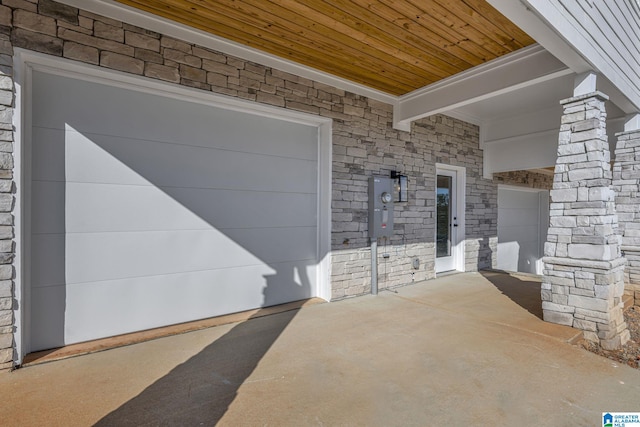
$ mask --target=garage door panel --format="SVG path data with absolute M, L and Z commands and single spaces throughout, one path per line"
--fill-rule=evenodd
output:
M 66 179 L 65 174 L 65 132 L 62 130 L 55 130 L 40 128 L 33 128 L 33 134 L 31 168 L 32 180 L 38 180 L 63 181 Z
M 66 284 L 65 255 L 65 236 L 62 232 L 57 234 L 35 234 L 32 236 L 31 255 L 31 264 L 38 267 L 31 270 L 31 284 L 32 288 L 51 286 L 60 286 Z
M 210 189 L 174 188 L 165 189 L 147 186 L 90 184 L 84 183 L 68 183 L 66 197 L 69 205 L 75 207 L 67 212 L 67 232 L 78 232 L 139 231 L 206 229 L 213 227 L 219 229 L 246 227 L 258 228 L 267 227 L 315 227 L 315 215 L 317 206 L 315 194 L 293 193 L 270 193 L 250 191 L 239 192 L 235 191 Z M 59 208 L 62 219 L 64 225 L 64 208 Z
M 30 297 L 32 306 L 31 315 L 32 324 L 31 333 L 32 341 L 39 343 L 39 349 L 45 349 L 54 348 L 60 346 L 64 339 L 65 310 L 66 306 L 66 290 L 64 284 L 61 285 L 38 288 L 32 288 Z
M 501 208 L 531 209 L 537 209 L 538 205 L 538 192 L 523 190 L 517 190 L 501 189 L 498 202 Z
M 96 336 L 109 336 L 219 315 L 311 297 L 313 294 L 309 285 L 297 283 L 292 280 L 296 264 L 281 264 L 277 270 L 264 266 L 246 268 L 184 273 L 169 277 L 127 279 L 67 286 L 67 310 L 65 318 L 67 344 L 89 340 Z M 111 299 L 114 292 L 123 296 L 118 304 L 104 304 Z M 111 318 L 119 318 L 121 322 L 103 322 Z M 170 299 L 158 297 L 170 295 Z
M 513 208 L 509 209 L 499 209 L 499 213 L 501 217 L 502 221 L 502 225 L 509 227 L 534 224 L 538 224 L 537 223 L 539 219 L 539 214 L 537 210 L 527 209 L 518 209 Z
M 178 273 L 193 270 L 205 270 L 266 264 L 285 261 L 308 261 L 316 257 L 307 243 L 315 237 L 316 228 L 293 228 L 291 229 L 262 229 L 230 230 L 225 233 L 215 230 L 169 231 L 113 233 L 86 233 L 68 234 L 65 242 L 67 259 L 73 259 L 74 263 L 67 263 L 66 279 L 68 283 L 87 282 L 119 278 Z
M 499 241 L 517 241 L 519 242 L 538 241 L 538 229 L 537 225 L 519 225 L 521 226 L 509 227 L 502 227 L 501 232 L 499 236 Z
M 312 141 L 317 137 L 316 128 L 292 122 L 277 121 L 270 118 L 193 102 L 173 99 L 169 101 L 166 97 L 38 72 L 34 72 L 34 91 L 41 98 L 33 107 L 33 126 L 61 130 L 67 125 L 83 133 L 91 133 L 224 149 L 312 160 L 317 159 L 317 146 L 310 144 L 300 144 L 300 141 Z M 140 123 L 153 123 L 153 127 L 141 127 Z
M 65 182 L 38 181 L 32 181 L 31 190 L 33 195 L 32 210 L 42 212 L 46 211 L 47 215 L 35 215 L 33 216 L 31 233 L 35 234 L 50 233 L 64 233 L 66 220 L 65 209 Z
M 67 155 L 66 176 L 68 181 L 83 182 L 128 184 L 170 187 L 220 188 L 234 190 L 275 191 L 315 193 L 317 176 L 316 163 L 311 161 L 196 147 L 183 147 L 179 145 L 111 137 L 100 135 L 85 135 L 75 132 L 68 132 L 66 137 Z
M 130 232 L 120 233 L 86 233 L 68 234 L 66 243 L 67 259 L 74 259 L 73 263 L 68 263 L 67 276 L 68 283 L 74 283 L 179 273 L 194 270 L 204 270 L 265 264 L 260 259 L 216 230 L 186 230 L 181 231 Z

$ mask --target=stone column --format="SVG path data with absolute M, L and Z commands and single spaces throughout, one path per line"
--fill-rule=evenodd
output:
M 0 370 L 13 368 L 15 355 L 14 342 L 14 272 L 13 262 L 14 258 L 14 220 L 13 211 L 14 207 L 13 156 L 13 125 L 12 121 L 14 100 L 13 69 L 13 49 L 9 36 L 0 35 Z M 0 7 L 0 22 L 6 15 L 8 8 Z
M 585 339 L 600 343 L 603 348 L 612 349 L 619 348 L 631 338 L 623 317 L 624 270 L 626 261 L 621 255 L 621 238 L 616 232 L 617 224 L 609 149 L 606 129 L 605 94 L 593 92 L 561 101 L 563 109 L 553 187 L 551 191 L 550 220 L 544 260 L 545 266 L 541 292 L 544 320 L 570 326 L 583 330 Z
M 622 250 L 628 263 L 625 273 L 625 292 L 631 295 L 634 300 L 634 305 L 640 306 L 640 129 L 618 133 L 615 154 L 615 161 L 613 169 L 613 185 L 616 195 L 615 201 L 619 225 L 619 233 L 622 237 Z

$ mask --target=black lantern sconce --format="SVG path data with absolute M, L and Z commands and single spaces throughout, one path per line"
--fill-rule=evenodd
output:
M 408 202 L 408 177 L 399 173 L 395 171 L 391 171 L 390 177 L 394 180 L 394 202 Z

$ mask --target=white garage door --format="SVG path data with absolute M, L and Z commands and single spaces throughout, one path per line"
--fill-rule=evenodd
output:
M 498 269 L 536 274 L 542 274 L 542 262 L 543 250 L 549 222 L 549 212 L 548 191 L 541 191 L 523 190 L 499 187 L 498 192 L 498 242 L 497 265 Z
M 33 71 L 32 112 L 30 280 L 31 351 L 312 297 L 316 291 L 317 245 L 318 127 L 312 126 L 92 82 Z

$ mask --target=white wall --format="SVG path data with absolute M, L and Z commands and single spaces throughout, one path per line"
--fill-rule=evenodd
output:
M 541 260 L 549 222 L 549 193 L 545 190 L 520 189 L 515 187 L 499 186 L 498 193 L 498 243 L 497 266 L 501 270 L 522 272 L 536 274 L 542 274 L 542 264 Z

